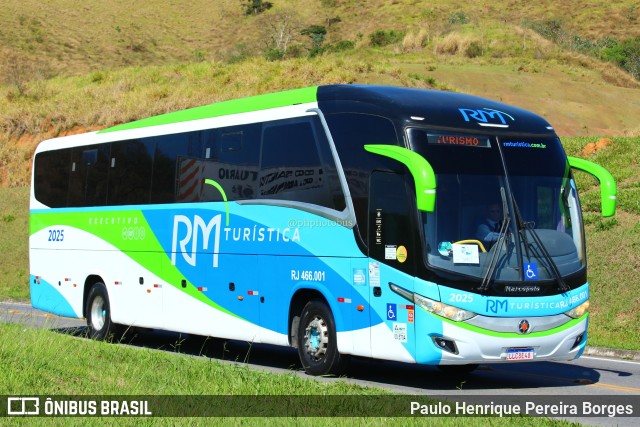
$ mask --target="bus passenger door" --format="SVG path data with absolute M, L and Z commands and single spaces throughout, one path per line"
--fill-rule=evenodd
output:
M 371 176 L 370 186 L 368 223 L 369 277 L 372 357 L 394 360 L 412 361 L 415 350 L 414 322 L 415 308 L 412 302 L 390 289 L 391 283 L 412 293 L 414 289 L 415 266 L 418 255 L 415 243 L 415 222 L 410 195 L 405 176 L 400 174 L 384 172 L 374 172 Z

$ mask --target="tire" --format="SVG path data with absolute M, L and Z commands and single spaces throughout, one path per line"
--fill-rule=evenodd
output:
M 307 373 L 315 376 L 332 374 L 337 375 L 343 372 L 346 364 L 346 358 L 338 353 L 335 322 L 330 309 L 324 302 L 317 300 L 311 300 L 304 308 L 301 314 L 297 336 L 298 343 L 297 348 L 302 365 Z
M 86 317 L 88 329 L 88 336 L 93 339 L 98 340 L 103 340 L 111 338 L 116 340 L 121 336 L 122 327 L 112 322 L 110 306 L 107 290 L 103 283 L 95 283 L 91 288 L 88 295 L 86 303 Z

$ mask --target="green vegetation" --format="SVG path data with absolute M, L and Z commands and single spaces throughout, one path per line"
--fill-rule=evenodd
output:
M 613 62 L 617 64 L 628 72 L 637 79 L 640 79 L 640 37 L 625 40 L 619 43 L 616 41 L 609 43 L 606 47 L 601 50 L 600 57 Z
M 29 193 L 29 188 L 18 188 L 14 189 L 0 189 L 0 233 L 1 237 L 0 242 L 0 295 L 0 300 L 23 300 L 27 297 L 29 290 L 28 255 L 28 229 L 29 219 L 28 215 Z
M 524 10 L 505 0 L 479 6 L 455 0 L 419 8 L 413 0 L 354 2 L 321 1 L 302 4 L 292 0 L 272 2 L 249 0 L 192 1 L 187 4 L 150 0 L 133 8 L 124 0 L 106 4 L 89 0 L 81 12 L 73 0 L 56 0 L 43 4 L 34 0 L 7 0 L 6 8 L 0 10 L 0 27 L 13 30 L 0 32 L 4 60 L 0 72 L 0 187 L 28 185 L 29 160 L 36 143 L 45 138 L 73 132 L 98 129 L 141 118 L 236 97 L 326 83 L 369 83 L 417 86 L 461 91 L 506 101 L 549 117 L 562 136 L 599 135 L 633 136 L 639 134 L 640 103 L 634 101 L 640 84 L 636 78 L 639 29 L 635 23 L 640 13 L 632 0 L 611 3 L 594 1 L 586 9 L 576 0 L 561 2 L 544 1 Z M 87 14 L 100 18 L 87 20 Z
M 213 359 L 92 341 L 46 330 L 34 330 L 20 325 L 0 324 L 0 363 L 3 367 L 3 380 L 0 384 L 0 395 L 120 395 L 283 395 L 368 396 L 390 394 L 384 390 L 353 385 L 339 379 L 320 381 L 301 377 L 294 372 L 278 375 L 252 369 L 240 363 L 225 363 Z M 368 418 L 354 409 L 354 416 L 349 418 L 220 418 L 216 419 L 196 418 L 155 418 L 152 425 L 208 425 L 212 423 L 228 425 L 281 425 L 289 423 L 308 426 L 359 425 L 394 425 L 403 426 L 424 425 L 424 418 Z M 464 426 L 561 426 L 577 425 L 563 421 L 524 417 L 508 418 L 496 418 L 470 417 L 465 419 Z M 62 418 L 13 418 L 4 420 L 5 425 L 63 425 L 68 425 L 69 419 Z M 100 419 L 111 422 L 115 425 L 150 425 L 150 419 L 139 418 Z M 460 419 L 451 418 L 429 418 L 429 426 L 460 426 Z M 74 418 L 74 425 L 96 425 L 96 418 Z M 148 369 L 153 366 L 153 375 Z M 206 341 L 202 351 L 206 351 Z
M 608 169 L 617 181 L 618 191 L 618 209 L 615 217 L 608 219 L 602 218 L 599 214 L 600 193 L 597 183 L 591 176 L 580 172 L 576 173 L 586 225 L 587 253 L 589 268 L 591 315 L 589 326 L 589 340 L 590 345 L 640 350 L 640 314 L 637 309 L 640 303 L 640 298 L 637 294 L 638 276 L 640 269 L 640 162 L 640 138 L 614 138 L 610 142 L 586 157 Z M 597 145 L 598 138 L 576 138 L 565 140 L 565 147 L 569 155 L 585 157 L 585 152 Z
M 510 0 L 477 3 L 455 0 L 425 4 L 411 0 L 336 1 L 304 2 L 293 0 L 192 0 L 188 2 L 156 0 L 142 2 L 85 0 L 80 7 L 76 0 L 4 0 L 0 16 L 0 114 L 0 300 L 27 300 L 29 296 L 28 269 L 28 205 L 31 157 L 37 144 L 46 138 L 106 128 L 150 116 L 245 96 L 330 83 L 369 83 L 461 91 L 517 105 L 547 117 L 564 141 L 568 154 L 595 161 L 610 170 L 618 182 L 618 214 L 612 219 L 600 217 L 598 184 L 585 174 L 577 174 L 586 225 L 591 296 L 590 345 L 640 350 L 640 319 L 637 275 L 640 270 L 640 82 L 640 11 L 636 0 L 609 1 L 540 1 L 525 7 Z M 341 381 L 317 382 L 293 374 L 275 375 L 209 359 L 93 342 L 53 332 L 0 323 L 0 364 L 3 368 L 0 394 L 209 394 L 321 394 L 326 395 L 379 394 L 383 391 L 353 386 Z M 415 425 L 424 420 L 353 417 L 349 419 L 218 419 L 219 424 L 244 425 L 296 423 L 302 425 Z M 560 421 L 523 418 L 505 419 L 467 418 L 464 425 L 569 425 Z M 209 425 L 210 419 L 155 419 L 160 424 Z M 107 419 L 114 425 L 149 425 L 146 419 Z M 36 424 L 67 425 L 68 418 L 38 419 Z M 430 419 L 430 425 L 460 425 L 455 418 Z M 10 419 L 12 425 L 33 425 L 33 419 Z M 75 418 L 73 423 L 93 426 L 96 420 Z M 611 136 L 610 143 L 599 143 L 599 136 Z
M 371 46 L 381 47 L 400 42 L 404 38 L 405 34 L 402 32 L 391 30 L 386 31 L 382 30 L 377 30 L 370 34 L 369 38 Z
M 547 39 L 568 50 L 586 54 L 608 61 L 615 63 L 632 75 L 635 79 L 640 79 L 640 37 L 634 37 L 620 41 L 608 35 L 600 39 L 592 40 L 566 30 L 561 20 L 557 19 L 549 19 L 541 21 L 534 21 L 524 20 L 522 25 L 532 29 Z

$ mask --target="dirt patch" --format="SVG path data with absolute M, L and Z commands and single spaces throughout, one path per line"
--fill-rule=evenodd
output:
M 11 140 L 0 147 L 0 187 L 1 188 L 29 186 L 30 180 L 33 154 L 38 144 L 42 141 L 52 138 L 73 135 L 90 132 L 102 129 L 102 127 L 92 127 L 76 126 L 72 128 L 64 131 L 58 131 L 51 126 L 48 131 L 34 135 L 26 133 L 22 135 L 17 139 Z
M 586 157 L 592 154 L 605 149 L 609 145 L 613 143 L 613 140 L 609 138 L 602 138 L 597 141 L 592 143 L 588 143 L 583 149 L 583 156 Z

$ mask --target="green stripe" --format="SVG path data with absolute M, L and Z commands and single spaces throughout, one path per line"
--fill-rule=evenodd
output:
M 141 211 L 137 210 L 123 210 L 117 212 L 113 217 L 125 217 L 136 222 L 136 226 L 145 228 L 147 232 L 145 240 L 122 240 L 122 229 L 125 224 L 88 224 L 95 217 L 110 216 L 110 212 L 106 211 L 101 213 L 91 212 L 58 212 L 31 214 L 30 235 L 49 227 L 73 227 L 91 234 L 113 245 L 139 265 L 159 277 L 166 283 L 196 299 L 216 309 L 240 319 L 244 319 L 231 312 L 208 298 L 203 293 L 198 291 L 195 285 L 189 282 L 187 287 L 183 289 L 180 285 L 185 276 L 171 262 L 170 257 L 152 232 L 152 230 Z M 95 257 L 100 257 L 99 253 L 95 253 Z
M 437 317 L 441 320 L 450 324 L 470 331 L 476 333 L 488 336 L 503 338 L 532 338 L 550 336 L 556 334 L 573 327 L 587 318 L 588 313 L 577 319 L 574 319 L 558 327 L 544 331 L 538 332 L 534 332 L 527 334 L 523 334 L 508 332 L 498 332 L 482 328 L 462 322 L 455 322 L 432 313 L 428 313 Z
M 297 89 L 221 102 L 156 116 L 116 126 L 99 131 L 98 133 L 104 133 L 148 127 L 210 118 L 287 106 L 318 101 L 316 100 L 317 86 L 312 87 Z

